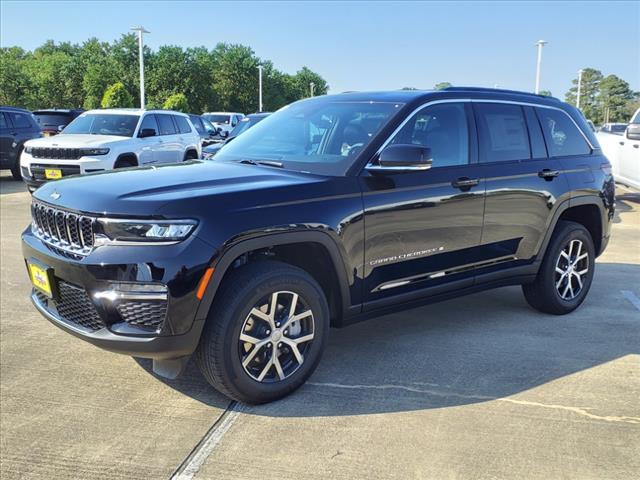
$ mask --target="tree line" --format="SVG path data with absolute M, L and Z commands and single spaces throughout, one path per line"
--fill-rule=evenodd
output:
M 258 58 L 250 47 L 237 44 L 218 43 L 213 49 L 202 47 L 184 48 L 172 45 L 162 46 L 156 52 L 144 46 L 146 108 L 171 108 L 187 112 L 224 111 L 253 112 L 258 110 L 258 66 L 263 66 L 263 110 L 273 111 L 291 102 L 310 96 L 310 83 L 314 84 L 314 95 L 327 94 L 328 84 L 319 74 L 304 66 L 294 74 L 280 72 L 271 61 Z M 92 38 L 81 44 L 47 42 L 30 52 L 18 47 L 0 48 L 0 104 L 16 106 L 32 110 L 43 108 L 72 108 L 131 107 L 140 105 L 138 44 L 136 34 L 126 34 L 112 43 Z

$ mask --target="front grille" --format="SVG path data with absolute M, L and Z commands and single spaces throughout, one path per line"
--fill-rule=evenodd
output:
M 58 299 L 54 301 L 49 299 L 43 294 L 35 289 L 35 294 L 41 305 L 51 313 L 56 315 L 51 306 L 52 302 L 57 310 L 57 315 L 64 321 L 68 323 L 74 324 L 87 330 L 96 331 L 106 326 L 98 313 L 93 303 L 84 289 L 60 280 L 58 283 Z
M 76 214 L 34 201 L 31 208 L 33 224 L 32 229 L 35 235 L 55 248 L 77 255 L 86 255 L 91 252 L 94 245 L 94 230 L 95 218 Z
M 31 151 L 31 155 L 33 158 L 54 159 L 58 159 L 73 160 L 81 158 L 83 155 L 81 149 L 77 148 L 55 148 L 33 147 Z
M 117 310 L 124 322 L 134 326 L 150 328 L 157 330 L 161 327 L 165 319 L 167 311 L 167 301 L 127 301 L 121 303 L 117 306 Z
M 30 168 L 34 179 L 42 181 L 47 181 L 45 170 L 48 169 L 57 169 L 61 171 L 62 177 L 66 177 L 72 175 L 76 175 L 81 173 L 80 166 L 76 165 L 63 165 L 41 164 L 31 164 Z

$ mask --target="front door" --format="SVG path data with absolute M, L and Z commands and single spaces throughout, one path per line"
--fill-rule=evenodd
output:
M 429 288 L 449 284 L 458 288 L 473 284 L 473 268 L 468 267 L 477 262 L 483 222 L 484 202 L 484 186 L 476 160 L 475 127 L 469 128 L 472 117 L 471 106 L 467 103 L 438 103 L 427 106 L 413 115 L 392 138 L 389 144 L 413 144 L 431 148 L 433 163 L 429 170 L 400 173 L 382 169 L 366 171 L 361 177 L 365 217 L 364 310 L 382 306 L 392 298 L 420 296 Z M 442 290 L 435 288 L 430 292 Z

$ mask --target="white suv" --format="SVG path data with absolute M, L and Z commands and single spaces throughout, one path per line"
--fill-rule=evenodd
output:
M 240 122 L 245 115 L 241 113 L 229 112 L 208 112 L 201 115 L 205 118 L 205 119 L 212 123 L 220 135 L 223 139 L 227 137 L 229 132 Z
M 104 109 L 84 112 L 63 129 L 62 133 L 52 137 L 36 139 L 26 142 L 20 161 L 22 176 L 31 192 L 47 181 L 75 174 L 82 174 L 132 166 L 166 163 L 172 163 L 199 158 L 201 154 L 201 146 L 200 137 L 187 115 L 177 112 L 162 110 L 120 109 Z

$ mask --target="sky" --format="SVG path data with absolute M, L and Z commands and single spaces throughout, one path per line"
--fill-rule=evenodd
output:
M 71 1 L 2 1 L 0 5 L 0 45 L 32 50 L 47 40 L 81 42 L 91 37 L 106 41 L 117 39 L 132 26 L 141 24 L 152 33 L 145 37 L 145 43 L 155 50 L 161 45 L 198 46 L 214 47 L 218 42 L 239 43 L 250 46 L 260 58 L 270 60 L 282 71 L 293 73 L 305 65 L 321 74 L 329 84 L 331 93 L 353 90 L 385 90 L 409 87 L 427 89 L 444 80 L 455 85 L 495 87 L 532 91 L 535 85 L 536 41 L 542 39 L 549 42 L 543 49 L 541 88 L 563 98 L 580 68 L 591 67 L 601 70 L 604 75 L 615 74 L 627 81 L 634 90 L 640 90 L 640 1 L 498 2 L 281 2 L 143 1 L 129 2 Z

